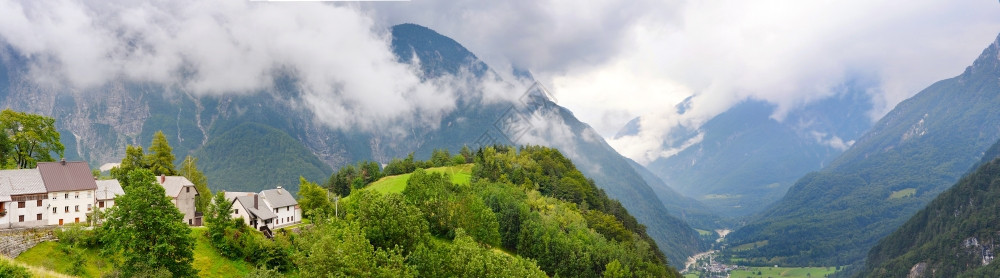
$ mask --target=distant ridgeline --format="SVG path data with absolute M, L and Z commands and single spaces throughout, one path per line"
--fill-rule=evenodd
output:
M 517 277 L 543 276 L 584 277 L 679 277 L 643 226 L 617 201 L 611 199 L 558 151 L 550 148 L 529 146 L 518 149 L 499 146 L 480 149 L 470 158 L 476 162 L 470 167 L 460 154 L 453 159 L 433 159 L 429 161 L 396 160 L 385 168 L 404 175 L 388 176 L 367 185 L 356 186 L 340 201 L 339 221 L 320 221 L 318 229 L 302 237 L 318 236 L 322 233 L 334 234 L 358 233 L 378 251 L 392 250 L 387 256 L 405 255 L 404 266 L 380 265 L 401 271 L 398 275 L 418 274 L 423 277 L 479 277 L 495 275 Z M 298 262 L 296 267 L 311 274 L 324 263 L 321 259 L 307 259 L 326 253 L 341 254 L 336 245 L 334 250 L 303 249 L 305 260 Z M 406 176 L 405 188 L 385 188 L 383 182 L 393 183 L 400 176 Z M 458 175 L 471 174 L 471 178 L 457 184 L 448 172 Z M 306 214 L 315 217 L 312 203 L 305 200 Z M 337 191 L 336 180 L 326 186 Z M 371 176 L 382 176 L 375 167 Z
M 1000 263 L 993 261 L 1000 245 L 1000 161 L 996 152 L 988 152 L 977 170 L 964 177 L 954 186 L 940 194 L 926 207 L 913 216 L 897 230 L 882 240 L 869 252 L 861 277 L 925 277 L 1000 277 Z M 997 150 L 1000 146 L 999 142 L 990 149 Z
M 820 172 L 808 174 L 797 181 L 782 199 L 760 214 L 751 222 L 728 237 L 731 246 L 758 243 L 756 248 L 729 250 L 729 254 L 751 264 L 804 266 L 809 265 L 838 266 L 858 264 L 872 246 L 897 228 L 940 193 L 951 186 L 974 165 L 1000 136 L 1000 67 L 1000 42 L 994 42 L 959 76 L 937 82 L 909 99 L 902 102 L 880 120 L 847 151 Z

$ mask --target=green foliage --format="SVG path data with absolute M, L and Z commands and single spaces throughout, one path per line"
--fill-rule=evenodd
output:
M 437 173 L 428 173 L 422 169 L 417 169 L 410 177 L 403 193 L 408 203 L 412 204 L 421 210 L 430 226 L 431 233 L 437 236 L 452 238 L 455 230 L 460 228 L 468 231 L 469 235 L 480 242 L 497 247 L 500 243 L 499 225 L 496 215 L 483 201 L 480 197 L 475 195 L 470 187 L 452 185 L 450 177 Z
M 116 179 L 122 179 L 126 178 L 126 173 L 127 173 L 135 169 L 143 168 L 147 168 L 144 152 L 142 146 L 137 146 L 127 145 L 126 148 L 125 156 L 122 160 L 119 166 L 111 169 L 110 174 Z
M 150 153 L 145 157 L 147 168 L 151 170 L 156 175 L 167 175 L 171 176 L 176 175 L 176 170 L 173 163 L 174 163 L 175 157 L 172 152 L 172 148 L 170 147 L 165 135 L 162 131 L 157 131 L 154 135 L 153 139 L 149 148 Z
M 203 173 L 198 169 L 197 164 L 198 159 L 196 157 L 186 156 L 176 174 L 183 176 L 193 183 L 198 193 L 196 203 L 197 211 L 202 212 L 206 211 L 212 200 L 212 195 L 207 183 L 207 179 Z
M 361 161 L 356 166 L 352 165 L 347 165 L 341 168 L 335 173 L 331 175 L 327 182 L 326 187 L 338 195 L 347 197 L 353 189 L 361 188 L 383 177 L 383 174 L 379 164 L 373 161 Z
M 384 170 L 385 175 L 399 175 L 413 172 L 416 168 L 416 165 L 413 153 L 410 153 L 406 159 L 401 159 L 395 158 L 390 161 L 386 166 Z
M 238 257 L 237 251 L 237 247 L 231 245 L 226 239 L 227 230 L 231 229 L 236 226 L 236 222 L 232 219 L 231 214 L 233 202 L 225 197 L 225 192 L 218 191 L 203 216 L 208 230 L 207 234 L 213 246 L 224 256 L 231 258 Z
M 632 277 L 632 275 L 629 270 L 629 269 L 625 267 L 616 259 L 606 265 L 606 269 L 604 273 L 603 272 L 603 277 L 608 278 L 621 278 Z
M 280 239 L 283 235 L 279 233 L 278 238 L 271 240 L 267 238 L 261 233 L 246 225 L 243 219 L 231 219 L 231 213 L 233 202 L 225 197 L 223 192 L 218 192 L 215 196 L 206 216 L 207 235 L 216 250 L 225 257 L 233 259 L 239 259 L 261 268 L 288 271 L 292 266 L 290 251 L 290 243 Z
M 37 162 L 53 161 L 52 152 L 62 158 L 65 149 L 60 140 L 60 135 L 55 126 L 55 119 L 40 115 L 14 111 L 6 108 L 0 114 L 0 127 L 2 131 L 0 137 L 0 164 L 6 165 L 5 168 L 12 166 L 23 169 L 34 168 Z
M 354 215 L 361 226 L 362 230 L 373 246 L 387 250 L 397 248 L 405 250 L 412 250 L 415 245 L 424 240 L 428 230 L 427 223 L 419 209 L 412 205 L 405 202 L 402 195 L 396 194 L 383 195 L 372 191 L 359 191 L 351 200 L 355 205 Z
M 471 237 L 465 234 L 463 229 L 459 228 L 455 232 L 454 244 L 448 244 L 437 241 L 430 241 L 418 246 L 412 254 L 407 257 L 407 261 L 416 266 L 421 276 L 426 277 L 546 277 L 544 272 L 539 269 L 532 261 L 484 248 Z
M 165 195 L 163 188 L 155 183 L 153 173 L 145 169 L 137 169 L 126 173 L 124 179 L 119 180 L 127 190 L 125 194 L 117 197 L 115 206 L 108 209 L 106 220 L 99 230 L 105 254 L 119 254 L 122 259 L 118 264 L 118 268 L 124 276 L 131 276 L 142 273 L 153 273 L 165 271 L 174 277 L 188 277 L 196 275 L 192 267 L 194 239 L 190 235 L 190 228 L 182 222 L 183 216 Z
M 430 161 L 434 167 L 450 166 L 452 162 L 450 152 L 446 149 L 435 149 L 432 153 Z
M 404 258 L 397 249 L 376 249 L 369 241 L 358 222 L 332 221 L 318 223 L 313 227 L 303 232 L 300 239 L 296 241 L 297 252 L 294 259 L 302 277 L 417 277 L 414 267 L 404 264 Z
M 311 182 L 300 176 L 300 180 L 298 196 L 298 202 L 302 210 L 304 216 L 313 219 L 320 217 L 324 217 L 333 213 L 335 209 L 328 196 L 328 191 L 315 183 Z
M 0 260 L 0 277 L 19 278 L 28 278 L 32 277 L 31 273 L 29 272 L 27 268 L 20 266 L 14 264 L 6 260 Z

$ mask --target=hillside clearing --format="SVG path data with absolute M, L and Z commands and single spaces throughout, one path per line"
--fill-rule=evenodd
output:
M 400 175 L 384 177 L 376 181 L 365 187 L 366 190 L 374 190 L 382 194 L 391 193 L 401 193 L 405 188 L 407 182 L 412 174 L 404 174 Z M 472 164 L 462 164 L 464 165 L 453 166 L 437 167 L 425 169 L 425 171 L 432 173 L 438 173 L 449 174 L 452 184 L 468 184 L 471 182 Z

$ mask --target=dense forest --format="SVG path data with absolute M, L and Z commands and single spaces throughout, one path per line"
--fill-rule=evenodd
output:
M 941 194 L 925 208 L 919 212 L 897 230 L 882 240 L 869 252 L 867 262 L 861 276 L 902 277 L 914 271 L 922 272 L 925 277 L 999 277 L 1000 271 L 995 264 L 990 264 L 1000 243 L 997 231 L 1000 230 L 1000 222 L 997 218 L 1000 212 L 1000 161 L 995 153 L 988 152 L 978 169 L 962 179 L 952 187 Z M 990 149 L 996 150 L 1000 142 Z

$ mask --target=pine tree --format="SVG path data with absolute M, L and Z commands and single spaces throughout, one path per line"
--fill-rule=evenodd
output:
M 173 163 L 175 159 L 166 137 L 162 131 L 158 131 L 154 135 L 151 145 L 149 149 L 150 153 L 147 155 L 146 159 L 148 167 L 155 175 L 176 175 L 176 170 Z

